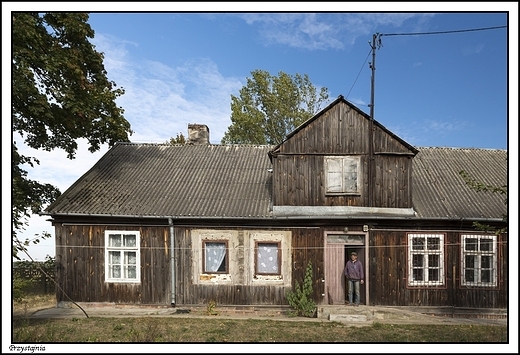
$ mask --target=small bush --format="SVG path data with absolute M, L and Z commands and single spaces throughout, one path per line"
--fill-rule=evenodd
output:
M 314 301 L 311 297 L 313 293 L 313 286 L 312 273 L 313 273 L 311 260 L 309 261 L 306 269 L 303 286 L 301 288 L 299 283 L 296 280 L 295 286 L 295 290 L 291 292 L 291 290 L 286 293 L 286 297 L 291 307 L 295 310 L 295 314 L 298 316 L 308 317 L 311 318 L 315 317 L 316 311 L 316 305 Z
M 212 300 L 210 300 L 207 305 L 206 310 L 206 314 L 209 315 L 219 315 L 219 312 L 215 310 L 217 303 L 216 305 L 216 301 Z

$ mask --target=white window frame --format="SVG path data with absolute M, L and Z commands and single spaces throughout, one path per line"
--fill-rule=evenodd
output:
M 105 230 L 105 281 L 113 283 L 141 283 L 140 274 L 140 231 Z M 135 259 L 136 277 L 134 278 L 125 277 L 125 269 L 127 270 L 130 265 L 135 266 L 132 264 L 127 264 L 129 253 L 135 253 Z M 125 246 L 123 242 L 124 238 L 123 235 L 131 235 L 135 236 L 135 246 Z M 116 246 L 110 245 L 110 236 L 114 235 L 121 235 L 121 246 Z M 120 268 L 121 277 L 111 277 L 110 268 L 119 265 Z M 119 263 L 116 265 L 109 262 L 113 259 L 110 258 L 111 253 L 115 254 L 119 254 Z
M 445 235 L 441 233 L 408 233 L 408 286 L 443 286 L 445 283 L 444 246 Z M 413 240 L 417 238 L 424 240 L 424 248 L 420 249 L 414 248 Z M 438 249 L 433 248 L 429 249 L 429 246 L 437 245 L 428 242 L 428 238 L 439 238 Z M 429 280 L 429 271 L 433 271 L 438 269 L 438 280 Z M 438 256 L 438 265 L 434 266 L 429 265 L 429 256 Z M 414 280 L 414 270 L 422 270 L 422 280 Z M 415 257 L 422 261 L 420 266 L 414 264 Z
M 361 160 L 359 156 L 325 156 L 325 193 L 328 195 L 359 195 L 361 190 Z M 355 189 L 349 187 L 353 184 L 349 183 L 353 175 L 355 175 Z M 351 171 L 354 166 L 355 171 Z
M 463 234 L 461 237 L 461 285 L 464 286 L 492 287 L 496 287 L 498 278 L 497 271 L 497 235 L 489 235 Z M 491 282 L 482 282 L 483 257 L 492 257 L 492 261 L 490 267 L 483 268 L 490 271 L 492 279 Z M 481 250 L 481 239 L 487 239 L 492 241 L 492 246 L 491 250 Z M 466 241 L 469 239 L 477 239 L 476 250 L 468 249 Z M 474 256 L 474 265 L 467 265 L 466 256 Z M 473 272 L 473 281 L 466 281 L 466 276 L 468 272 Z

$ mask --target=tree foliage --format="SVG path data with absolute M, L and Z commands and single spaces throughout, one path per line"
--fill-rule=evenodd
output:
M 231 95 L 231 124 L 222 139 L 222 144 L 269 144 L 273 145 L 281 143 L 289 133 L 320 110 L 322 104 L 328 100 L 328 88 L 321 88 L 318 94 L 317 88 L 312 84 L 307 74 L 303 75 L 299 74 L 292 76 L 281 71 L 275 76 L 270 75 L 267 71 L 256 70 L 251 72 L 252 77 L 247 79 L 247 83 L 239 92 L 239 96 Z
M 94 32 L 87 22 L 89 17 L 87 13 L 23 13 L 12 13 L 12 131 L 20 135 L 26 145 L 32 148 L 50 151 L 57 148 L 66 151 L 68 159 L 73 159 L 78 148 L 77 139 L 84 138 L 89 142 L 89 151 L 95 152 L 105 143 L 112 145 L 119 141 L 128 141 L 128 137 L 131 133 L 130 124 L 123 116 L 123 109 L 117 106 L 115 99 L 124 94 L 124 90 L 108 79 L 103 62 L 103 53 L 97 52 L 88 39 L 94 37 Z M 36 159 L 19 154 L 15 140 L 12 144 L 13 211 L 13 237 L 16 237 L 16 231 L 23 228 L 25 218 L 32 212 L 41 210 L 44 204 L 51 202 L 58 196 L 59 190 L 52 186 L 27 179 L 27 171 L 23 169 L 23 165 L 32 166 L 39 163 Z
M 176 138 L 172 137 L 165 143 L 173 145 L 178 144 L 184 144 L 186 143 L 186 139 L 184 135 L 180 132 L 178 134 L 177 132 Z

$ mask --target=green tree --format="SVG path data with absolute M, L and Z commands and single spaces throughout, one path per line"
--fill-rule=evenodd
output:
M 289 133 L 320 110 L 322 104 L 328 100 L 328 88 L 321 88 L 318 94 L 317 88 L 311 83 L 307 74 L 303 75 L 297 74 L 293 76 L 280 71 L 277 76 L 270 75 L 267 71 L 257 70 L 251 72 L 252 77 L 247 79 L 247 83 L 239 92 L 239 97 L 231 95 L 231 124 L 222 139 L 222 144 L 280 144 Z
M 172 137 L 165 143 L 173 145 L 178 144 L 184 144 L 186 143 L 186 139 L 182 133 L 180 132 L 181 133 L 177 133 L 176 138 Z
M 459 173 L 464 180 L 466 184 L 472 189 L 478 192 L 487 192 L 496 193 L 507 196 L 508 189 L 507 185 L 497 186 L 492 185 L 483 183 L 478 181 L 474 178 L 466 171 L 462 170 Z M 474 222 L 473 225 L 477 230 L 498 234 L 507 233 L 508 228 L 496 228 L 487 224 L 483 224 L 479 222 Z M 508 222 L 508 215 L 503 213 L 502 217 L 503 221 Z M 507 207 L 508 201 L 507 197 L 505 197 L 503 201 Z
M 89 17 L 87 13 L 23 13 L 12 13 L 12 125 L 13 133 L 18 133 L 26 145 L 32 148 L 50 151 L 57 148 L 65 150 L 69 159 L 73 159 L 78 146 L 77 139 L 86 138 L 89 144 L 89 151 L 94 152 L 100 149 L 102 144 L 107 143 L 111 146 L 118 141 L 128 141 L 128 137 L 131 133 L 130 124 L 123 116 L 123 109 L 117 106 L 115 100 L 124 94 L 124 90 L 108 79 L 103 62 L 103 53 L 97 52 L 88 39 L 94 37 L 94 32 L 87 22 Z M 56 187 L 27 179 L 27 172 L 24 166 L 33 166 L 40 163 L 37 159 L 20 155 L 14 138 L 12 144 L 13 222 L 13 240 L 24 227 L 30 214 L 41 210 L 44 205 L 52 201 L 60 194 Z

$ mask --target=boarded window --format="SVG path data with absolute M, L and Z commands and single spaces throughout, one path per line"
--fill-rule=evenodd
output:
M 444 234 L 408 234 L 408 286 L 437 286 L 444 285 Z
M 105 231 L 105 280 L 108 282 L 140 282 L 140 254 L 139 243 L 140 233 L 137 231 Z
M 461 259 L 462 263 L 462 286 L 468 286 L 496 287 L 497 283 L 497 235 L 462 235 Z
M 359 194 L 360 157 L 351 156 L 336 156 L 332 157 L 325 157 L 326 183 L 326 194 Z

